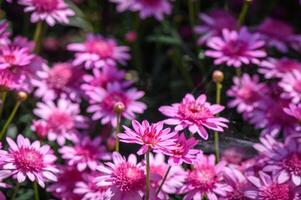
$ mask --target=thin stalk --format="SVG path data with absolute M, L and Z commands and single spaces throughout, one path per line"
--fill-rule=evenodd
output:
M 20 105 L 22 101 L 18 100 L 13 109 L 13 110 L 10 115 L 8 119 L 4 125 L 0 133 L 0 139 L 1 141 L 4 136 L 7 130 L 7 129 L 11 123 Z
M 163 186 L 165 181 L 166 181 L 168 175 L 171 169 L 171 166 L 169 166 L 167 170 L 161 183 L 156 193 L 156 195 L 157 197 L 160 192 L 162 188 L 162 186 Z
M 3 91 L 1 94 L 1 98 L 0 111 L 0 120 L 1 118 L 4 106 L 5 101 L 7 96 L 7 91 Z
M 242 71 L 241 73 L 241 68 L 240 67 L 235 69 L 236 71 L 236 75 L 237 77 L 241 77 Z
M 146 189 L 145 200 L 149 200 L 150 196 L 150 150 L 148 150 L 146 154 Z
M 17 193 L 20 187 L 20 183 L 17 182 L 17 184 L 14 190 L 12 195 L 11 200 L 15 200 L 16 198 Z
M 34 35 L 35 51 L 34 49 L 35 53 L 39 53 L 41 44 L 43 29 L 43 22 L 41 21 L 40 20 L 37 24 Z
M 216 162 L 219 162 L 220 158 L 219 147 L 219 136 L 217 131 L 215 131 L 214 134 L 214 145 L 216 160 Z M 222 84 L 220 82 L 216 82 L 216 103 L 219 104 L 221 103 L 221 98 Z
M 39 200 L 39 195 L 38 186 L 36 182 L 33 183 L 34 194 L 34 198 L 35 200 Z
M 245 18 L 249 8 L 252 1 L 253 0 L 244 0 L 244 3 L 238 19 L 237 26 L 238 29 L 244 24 Z
M 195 15 L 194 8 L 195 8 L 194 4 L 194 0 L 188 0 L 189 17 L 189 19 L 191 27 L 194 27 L 195 23 L 195 19 L 194 21 Z
M 116 140 L 115 151 L 119 152 L 120 149 L 119 145 L 120 147 L 119 142 L 118 134 L 120 131 L 121 117 L 121 113 L 116 113 L 117 117 L 117 121 L 116 132 Z

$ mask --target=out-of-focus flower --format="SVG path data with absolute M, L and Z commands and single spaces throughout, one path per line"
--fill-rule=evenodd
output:
M 163 179 L 167 172 L 169 167 L 170 167 L 170 169 L 164 183 L 163 184 L 160 192 L 158 196 L 160 200 L 168 200 L 170 199 L 169 194 L 175 194 L 179 193 L 179 190 L 183 185 L 187 174 L 181 166 L 170 166 L 165 162 L 165 158 L 163 154 L 157 154 L 153 156 L 151 153 L 150 158 L 150 172 L 151 174 L 155 174 L 160 176 L 160 179 L 151 181 L 151 191 L 150 193 L 157 197 L 156 194 L 160 185 L 161 185 Z
M 284 183 L 280 183 L 274 176 L 271 176 L 261 171 L 260 173 L 259 171 L 259 177 L 253 176 L 251 176 L 247 177 L 250 182 L 257 188 L 253 189 L 250 189 L 245 192 L 245 194 L 248 198 L 252 199 L 256 199 L 272 200 L 277 199 L 290 200 L 294 200 L 299 199 L 301 190 L 288 182 Z
M 12 74 L 5 70 L 0 70 L 0 90 L 13 90 L 18 89 L 22 82 L 20 79 Z
M 261 105 L 261 102 L 268 92 L 268 88 L 267 87 L 264 83 L 260 83 L 259 80 L 259 76 L 255 75 L 251 77 L 247 74 L 243 74 L 241 78 L 239 77 L 234 77 L 233 79 L 234 85 L 227 91 L 227 95 L 233 98 L 233 99 L 229 101 L 228 106 L 231 107 L 236 107 L 238 112 L 240 113 L 249 112 L 253 111 L 253 109 Z
M 137 32 L 133 31 L 129 31 L 131 32 L 127 32 L 124 37 L 125 40 L 130 43 L 134 43 L 137 39 L 138 35 L 137 37 Z
M 144 154 L 148 151 L 152 151 L 169 155 L 171 151 L 175 149 L 175 143 L 176 139 L 173 137 L 178 133 L 174 132 L 171 132 L 170 128 L 163 129 L 163 122 L 153 123 L 155 124 L 149 124 L 149 122 L 145 120 L 140 124 L 137 120 L 132 120 L 132 124 L 133 130 L 125 126 L 123 126 L 125 130 L 124 133 L 119 133 L 118 136 L 121 142 L 130 143 L 134 143 L 138 144 L 142 146 L 137 153 L 139 155 Z
M 86 69 L 97 68 L 101 68 L 107 65 L 110 66 L 116 66 L 117 63 L 126 64 L 126 61 L 130 59 L 129 50 L 128 46 L 118 46 L 117 42 L 113 39 L 105 38 L 99 35 L 88 34 L 85 41 L 82 43 L 73 43 L 68 45 L 67 48 L 69 50 L 75 52 L 75 58 L 72 64 L 77 65 L 84 64 Z
M 7 31 L 9 25 L 7 21 L 5 20 L 1 20 L 0 23 L 0 46 L 4 45 L 8 45 L 6 44 L 10 43 L 9 36 L 10 36 L 10 32 L 8 32 L 8 29 Z
M 270 18 L 268 18 L 257 28 L 257 32 L 260 33 L 261 37 L 264 41 L 266 41 L 267 45 L 271 47 L 274 47 L 281 52 L 285 53 L 287 52 L 289 47 L 298 48 L 300 48 L 301 40 L 301 36 L 295 34 L 293 28 L 289 25 L 286 23 L 282 21 Z
M 1 155 L 1 159 L 4 161 L 3 170 L 7 170 L 13 177 L 17 179 L 19 183 L 25 182 L 26 176 L 30 181 L 34 182 L 36 181 L 41 187 L 45 187 L 45 181 L 57 181 L 57 174 L 59 171 L 55 165 L 56 157 L 53 152 L 48 145 L 41 146 L 40 142 L 36 141 L 31 144 L 29 139 L 25 138 L 21 135 L 18 135 L 16 144 L 12 139 L 8 137 L 7 140 L 9 147 L 7 154 Z
M 288 73 L 283 76 L 281 82 L 280 80 L 279 85 L 283 90 L 283 94 L 282 92 L 281 97 L 288 99 L 292 99 L 290 100 L 294 103 L 299 103 L 301 99 L 301 71 L 297 70 L 294 70 L 290 73 Z
M 77 134 L 77 128 L 85 128 L 86 126 L 84 117 L 80 115 L 80 111 L 79 104 L 73 103 L 66 99 L 62 98 L 57 100 L 57 105 L 52 101 L 39 102 L 34 110 L 34 114 L 41 118 L 41 120 L 46 122 L 48 130 L 47 136 L 50 141 L 57 141 L 59 145 L 64 145 L 66 140 L 67 139 L 73 141 L 77 140 L 76 132 Z
M 272 58 L 268 58 L 267 60 L 262 61 L 262 62 L 258 71 L 264 75 L 266 79 L 277 78 L 282 78 L 285 74 L 290 73 L 291 73 L 295 70 L 297 70 L 301 71 L 301 63 L 296 60 L 291 59 L 287 58 L 276 59 Z
M 114 152 L 112 158 L 113 156 L 113 162 L 106 163 L 105 162 L 106 166 L 98 166 L 98 170 L 104 174 L 100 176 L 95 179 L 97 182 L 97 186 L 103 187 L 108 186 L 111 191 L 112 191 L 113 195 L 112 199 L 119 200 L 127 199 L 136 200 L 142 200 L 143 193 L 145 189 L 145 174 L 141 164 L 139 162 L 137 165 L 137 159 L 135 155 L 131 154 L 128 158 L 128 161 L 117 152 Z
M 226 122 L 227 124 L 228 120 L 224 118 L 214 116 L 225 108 L 223 106 L 216 104 L 211 105 L 209 102 L 206 102 L 206 95 L 202 94 L 196 100 L 192 94 L 186 94 L 181 103 L 176 103 L 169 106 L 161 106 L 158 110 L 170 119 L 163 121 L 167 124 L 172 125 L 176 125 L 175 130 L 177 131 L 182 130 L 188 127 L 189 131 L 193 133 L 198 133 L 203 139 L 208 140 L 208 134 L 205 128 L 206 128 L 221 132 L 227 127 Z
M 196 155 L 202 152 L 201 151 L 201 150 L 194 149 L 192 148 L 198 144 L 198 141 L 193 137 L 186 139 L 186 137 L 184 133 L 183 133 L 179 135 L 177 135 L 177 139 L 175 142 L 176 148 L 173 150 L 171 150 L 170 155 L 168 162 L 169 164 L 173 166 L 176 165 L 181 165 L 183 162 L 188 164 L 192 164 L 196 158 Z
M 99 160 L 110 160 L 111 156 L 108 152 L 107 153 L 105 147 L 101 145 L 101 138 L 97 137 L 92 140 L 87 136 L 84 137 L 79 139 L 79 141 L 75 143 L 75 145 L 71 147 L 72 146 L 63 146 L 59 151 L 62 156 L 63 159 L 67 161 L 68 165 L 73 166 L 75 165 L 79 171 L 82 171 L 88 168 L 93 171 L 95 171 L 98 164 L 99 165 Z
M 102 88 L 97 88 L 94 90 L 86 92 L 89 98 L 90 104 L 87 110 L 89 113 L 93 113 L 92 118 L 94 120 L 101 119 L 101 124 L 106 124 L 111 123 L 115 128 L 117 123 L 117 117 L 115 112 L 114 107 L 117 102 L 121 102 L 125 107 L 124 111 L 122 112 L 122 116 L 128 119 L 135 119 L 135 113 L 141 114 L 146 109 L 146 105 L 144 103 L 137 101 L 139 99 L 144 96 L 144 92 L 139 91 L 135 88 L 125 89 L 119 83 L 115 82 L 114 83 L 108 84 L 106 89 Z
M 49 100 L 53 100 L 57 98 L 70 98 L 71 100 L 80 101 L 80 92 L 79 88 L 80 86 L 83 73 L 79 68 L 73 66 L 69 63 L 58 63 L 54 64 L 52 68 L 49 68 L 46 64 L 42 65 L 42 70 L 36 72 L 37 76 L 35 79 L 31 80 L 33 86 L 37 88 L 35 92 L 35 96 L 39 97 L 46 101 Z
M 215 156 L 213 155 L 206 156 L 202 154 L 199 154 L 196 160 L 193 164 L 193 169 L 189 172 L 183 187 L 181 190 L 182 193 L 186 193 L 185 197 L 182 199 L 186 200 L 197 199 L 201 199 L 205 196 L 210 200 L 215 200 L 221 197 L 225 197 L 228 192 L 232 192 L 233 188 L 229 185 L 223 182 L 223 177 L 222 175 L 225 165 L 223 161 L 215 165 Z
M 54 26 L 56 23 L 69 24 L 69 20 L 68 18 L 75 15 L 75 12 L 69 8 L 69 6 L 63 1 L 65 0 L 46 0 L 48 1 L 42 0 L 20 0 L 18 4 L 25 6 L 24 12 L 32 12 L 31 17 L 31 22 L 34 23 L 41 21 L 45 21 L 49 26 Z
M 42 120 L 33 120 L 31 128 L 31 130 L 35 132 L 39 137 L 44 138 L 46 137 L 49 131 L 48 126 L 46 121 Z
M 224 149 L 221 154 L 222 154 L 221 159 L 227 163 L 228 164 L 240 165 L 246 158 L 247 157 L 245 148 L 239 147 L 231 147 Z
M 296 105 L 294 104 L 290 104 L 288 108 L 284 108 L 284 112 L 293 117 L 300 123 L 301 121 L 301 103 L 300 103 Z
M 204 51 L 206 56 L 211 57 L 215 59 L 214 64 L 217 65 L 224 63 L 228 66 L 241 67 L 243 64 L 248 65 L 252 63 L 258 65 L 260 64 L 260 59 L 266 57 L 267 54 L 263 48 L 265 43 L 264 41 L 259 39 L 259 34 L 253 34 L 249 33 L 247 29 L 244 27 L 238 32 L 233 30 L 233 31 L 227 29 L 223 29 L 221 37 L 216 36 L 208 40 L 207 45 L 212 49 Z
M 202 23 L 201 25 L 195 27 L 195 33 L 200 34 L 200 38 L 198 40 L 198 44 L 201 45 L 205 44 L 211 37 L 218 36 L 222 36 L 222 30 L 225 29 L 231 30 L 235 30 L 237 25 L 236 18 L 228 12 L 227 12 L 223 10 L 214 10 L 206 14 L 199 14 L 199 17 Z

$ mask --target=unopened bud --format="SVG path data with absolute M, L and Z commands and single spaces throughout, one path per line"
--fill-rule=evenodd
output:
M 125 107 L 124 103 L 123 103 L 119 101 L 120 102 L 116 102 L 114 106 L 114 112 L 118 114 L 121 114 L 123 111 L 124 113 Z
M 108 150 L 110 151 L 114 151 L 115 150 L 116 140 L 114 137 L 109 137 L 106 141 L 106 145 Z
M 26 92 L 23 92 L 21 91 L 17 93 L 17 98 L 19 101 L 23 101 L 27 100 L 28 96 Z
M 223 81 L 224 77 L 224 76 L 223 72 L 219 70 L 215 70 L 213 73 L 212 78 L 215 83 L 221 83 Z

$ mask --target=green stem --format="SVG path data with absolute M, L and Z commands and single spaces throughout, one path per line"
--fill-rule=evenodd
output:
M 15 200 L 16 198 L 17 193 L 20 187 L 20 183 L 17 182 L 17 184 L 14 190 L 12 195 L 11 200 Z
M 13 110 L 10 115 L 8 119 L 4 125 L 0 133 L 0 139 L 1 141 L 4 136 L 7 130 L 7 129 L 11 123 L 20 105 L 22 101 L 18 100 L 13 109 Z
M 148 150 L 146 154 L 146 189 L 145 200 L 149 200 L 150 196 L 150 150 Z
M 216 162 L 219 162 L 220 158 L 219 147 L 219 136 L 217 131 L 215 131 L 214 134 L 214 145 L 216 160 Z M 219 82 L 217 82 L 216 85 L 216 103 L 219 104 L 221 103 L 221 98 L 222 84 Z
M 241 73 L 241 68 L 239 67 L 240 68 L 236 68 L 236 75 L 237 77 L 241 77 L 242 71 Z
M 40 20 L 37 24 L 34 35 L 35 50 L 34 51 L 35 53 L 39 53 L 41 44 L 43 29 L 43 22 L 41 21 Z
M 39 200 L 39 195 L 38 186 L 36 182 L 33 183 L 34 194 L 34 198 L 35 200 Z
M 116 116 L 117 114 L 117 118 L 116 133 L 116 138 L 115 151 L 119 152 L 120 147 L 118 146 L 120 146 L 119 143 L 118 133 L 120 132 L 121 116 L 121 113 L 117 113 Z
M 1 94 L 1 98 L 0 111 L 0 120 L 1 118 L 4 106 L 5 101 L 7 96 L 7 91 L 3 91 Z
M 243 23 L 244 25 L 245 18 L 249 8 L 252 1 L 253 0 L 244 0 L 244 3 L 238 19 L 237 26 L 238 30 L 242 25 Z
M 161 183 L 156 193 L 156 195 L 157 197 L 160 192 L 162 188 L 162 186 L 163 186 L 165 181 L 166 181 L 168 175 L 171 169 L 171 166 L 169 166 L 167 170 Z

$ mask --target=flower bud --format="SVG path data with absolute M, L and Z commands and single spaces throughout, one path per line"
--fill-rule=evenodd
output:
M 106 141 L 106 145 L 108 150 L 111 151 L 115 151 L 116 139 L 113 137 L 109 137 Z
M 27 100 L 28 96 L 26 92 L 21 91 L 17 93 L 17 98 L 19 101 L 23 101 Z
M 114 108 L 114 112 L 118 114 L 121 114 L 123 111 L 124 113 L 125 107 L 124 103 L 123 103 L 119 101 L 115 103 Z
M 219 70 L 215 70 L 213 73 L 212 78 L 215 83 L 221 83 L 223 81 L 224 77 L 224 76 L 223 72 Z

